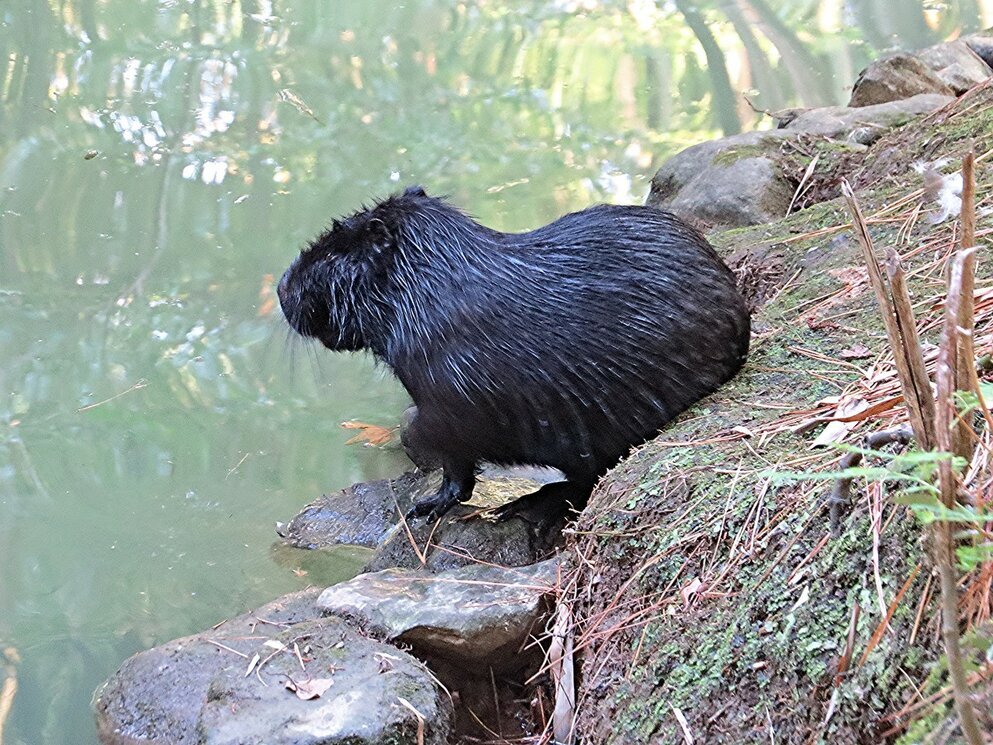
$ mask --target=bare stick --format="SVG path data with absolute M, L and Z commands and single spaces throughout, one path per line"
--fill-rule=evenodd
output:
M 908 362 L 903 338 L 900 332 L 895 311 L 885 284 L 863 216 L 848 181 L 842 181 L 842 191 L 852 218 L 855 231 L 861 245 L 867 266 L 868 274 L 879 304 L 891 349 L 892 349 L 902 391 L 915 437 L 920 447 L 925 450 L 932 449 L 934 440 L 932 423 L 926 419 L 919 404 L 930 395 L 929 385 L 926 393 L 917 389 L 915 383 L 919 384 L 911 371 L 911 367 Z
M 851 482 L 854 480 L 850 477 L 843 477 L 836 480 L 828 500 L 830 507 L 830 523 L 832 535 L 836 537 L 840 534 L 840 519 L 842 507 L 849 502 Z M 896 428 L 872 433 L 866 437 L 864 441 L 867 449 L 875 449 L 896 442 L 906 446 L 913 437 L 913 433 L 909 427 L 901 426 Z M 848 452 L 839 463 L 839 470 L 843 471 L 857 466 L 861 461 L 863 456 L 862 452 Z
M 942 630 L 950 679 L 964 737 L 970 745 L 982 745 L 983 739 L 969 696 L 967 676 L 963 664 L 960 643 L 957 587 L 952 526 L 948 520 L 940 519 L 933 522 L 935 562 L 938 570 L 942 605 Z M 966 300 L 962 296 L 964 272 L 969 253 L 973 253 L 975 248 L 956 253 L 952 261 L 945 311 L 945 320 L 939 352 L 936 375 L 937 382 L 936 433 L 938 448 L 945 452 L 952 452 L 955 437 L 952 428 L 957 420 L 954 397 L 958 375 L 960 331 L 959 322 L 960 306 Z M 944 458 L 938 461 L 938 480 L 941 500 L 947 509 L 954 508 L 957 499 L 958 479 L 950 459 Z
M 896 321 L 901 341 L 901 350 L 894 350 L 894 355 L 903 357 L 908 379 L 907 387 L 913 394 L 909 400 L 905 391 L 905 404 L 911 412 L 911 421 L 920 420 L 922 433 L 927 439 L 918 439 L 918 445 L 926 451 L 934 447 L 934 434 L 935 406 L 930 381 L 926 371 L 923 354 L 902 266 L 899 255 L 891 247 L 887 255 L 887 273 Z
M 959 329 L 955 378 L 957 389 L 961 391 L 974 391 L 982 401 L 975 369 L 974 318 L 975 252 L 962 251 L 963 261 L 961 292 L 957 320 Z M 960 217 L 961 223 L 960 245 L 963 250 L 975 247 L 975 206 L 974 153 L 971 148 L 962 159 L 962 201 Z M 954 451 L 956 455 L 967 459 L 971 458 L 974 445 L 971 429 L 970 417 L 960 417 L 954 427 Z
M 563 600 L 559 600 L 557 616 L 552 633 L 552 642 L 549 655 L 555 694 L 555 705 L 553 713 L 553 734 L 556 742 L 569 745 L 574 742 L 575 732 L 575 699 L 573 659 L 573 633 L 571 611 L 568 604 Z

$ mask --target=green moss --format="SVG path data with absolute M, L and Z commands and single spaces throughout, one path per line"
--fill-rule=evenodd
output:
M 715 165 L 726 167 L 731 165 L 742 159 L 770 156 L 770 146 L 762 144 L 751 145 L 734 147 L 730 147 L 722 150 L 714 157 L 712 163 Z
M 754 405 L 763 403 L 802 411 L 839 392 L 863 374 L 857 370 L 815 359 L 803 351 L 833 359 L 857 341 L 876 353 L 887 343 L 872 290 L 842 294 L 832 308 L 811 316 L 813 305 L 847 285 L 833 270 L 863 266 L 860 248 L 844 225 L 849 221 L 838 199 L 810 207 L 774 225 L 742 228 L 713 237 L 718 250 L 758 263 L 778 260 L 780 281 L 791 283 L 754 315 L 757 332 L 748 364 L 736 379 L 673 423 L 658 441 L 644 445 L 610 474 L 580 521 L 577 543 L 584 556 L 598 559 L 582 582 L 584 593 L 577 614 L 594 614 L 609 606 L 618 610 L 601 624 L 624 626 L 586 650 L 584 690 L 596 692 L 580 709 L 581 731 L 589 742 L 676 743 L 683 739 L 672 710 L 679 709 L 700 741 L 769 742 L 768 723 L 773 722 L 777 742 L 862 741 L 891 727 L 883 718 L 901 708 L 924 679 L 924 696 L 946 684 L 932 635 L 921 630 L 910 645 L 929 561 L 923 550 L 919 525 L 904 511 L 889 519 L 876 547 L 863 496 L 856 496 L 840 537 L 824 541 L 828 517 L 818 507 L 830 484 L 771 485 L 768 473 L 808 455 L 812 433 L 783 432 L 729 442 L 724 436 L 736 426 L 759 432 L 784 410 Z M 922 130 L 913 153 L 949 154 L 961 148 L 956 139 L 993 128 L 993 108 Z M 867 215 L 918 187 L 916 174 L 899 172 L 859 198 Z M 902 219 L 870 226 L 879 251 L 896 243 Z M 917 221 L 909 245 L 951 233 L 952 226 Z M 920 741 L 947 712 L 940 706 L 906 733 L 905 742 Z M 888 606 L 918 565 L 924 567 L 893 611 L 888 630 L 874 639 Z M 835 680 L 856 607 L 858 611 L 850 668 Z M 911 291 L 921 299 L 939 290 L 935 280 L 912 274 Z M 824 173 L 834 173 L 830 159 L 848 157 L 844 149 L 824 151 Z M 827 451 L 803 468 L 828 467 L 837 454 Z M 686 605 L 679 594 L 696 580 L 704 583 Z M 980 283 L 993 281 L 993 267 L 980 264 Z M 917 256 L 907 264 L 910 271 L 934 257 Z M 818 324 L 825 316 L 841 316 L 836 326 Z M 991 227 L 993 217 L 980 215 L 980 229 Z M 726 157 L 754 157 L 743 149 Z M 611 722 L 607 736 L 595 722 Z M 672 441 L 704 444 L 671 446 Z

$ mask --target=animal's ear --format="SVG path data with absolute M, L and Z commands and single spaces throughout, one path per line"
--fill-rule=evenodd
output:
M 406 188 L 404 192 L 404 196 L 419 197 L 427 197 L 426 192 L 423 187 L 414 185 Z
M 372 217 L 366 223 L 364 227 L 364 241 L 373 255 L 379 255 L 393 246 L 394 240 L 392 230 L 385 220 L 378 217 Z

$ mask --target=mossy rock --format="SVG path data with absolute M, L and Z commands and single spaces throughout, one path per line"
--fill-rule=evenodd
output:
M 741 374 L 623 462 L 604 479 L 575 528 L 571 546 L 578 555 L 572 593 L 582 670 L 577 706 L 579 735 L 585 743 L 683 743 L 687 736 L 704 743 L 894 742 L 913 722 L 899 713 L 925 683 L 933 692 L 945 684 L 936 632 L 936 606 L 923 530 L 907 509 L 895 503 L 886 484 L 857 485 L 839 538 L 832 538 L 824 502 L 831 481 L 779 480 L 783 474 L 832 470 L 841 455 L 837 449 L 810 449 L 819 428 L 796 427 L 805 412 L 824 414 L 831 399 L 865 381 L 871 364 L 885 364 L 886 334 L 846 215 L 839 201 L 828 201 L 776 223 L 711 236 L 737 270 L 755 308 L 753 350 Z M 955 225 L 908 219 L 919 202 L 919 176 L 907 167 L 894 168 L 885 179 L 879 173 L 859 195 L 879 251 L 892 245 L 903 255 L 918 313 L 934 320 L 940 311 L 925 299 L 943 294 L 942 256 L 954 245 Z M 966 146 L 961 138 L 984 128 L 993 108 L 993 95 L 981 92 L 923 125 L 915 123 L 883 139 L 864 154 L 854 175 L 865 187 L 877 152 L 889 157 L 899 137 L 909 153 L 958 158 Z M 848 434 L 847 442 L 901 418 L 899 406 Z M 849 155 L 840 151 L 818 172 L 834 180 Z M 978 286 L 991 283 L 993 263 L 980 260 Z M 989 193 L 990 172 L 979 167 L 977 194 Z M 859 344 L 869 358 L 846 360 L 842 353 Z M 993 216 L 979 212 L 979 231 L 993 227 Z M 937 325 L 925 329 L 924 344 L 937 342 Z M 837 185 L 816 182 L 822 194 Z

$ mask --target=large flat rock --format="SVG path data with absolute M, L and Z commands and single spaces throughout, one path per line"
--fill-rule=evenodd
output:
M 424 717 L 425 743 L 440 745 L 447 742 L 452 725 L 452 704 L 423 665 L 405 652 L 359 634 L 341 618 L 323 618 L 315 605 L 316 589 L 293 594 L 224 623 L 210 631 L 170 642 L 133 656 L 96 692 L 95 705 L 99 737 L 106 745 L 332 745 L 389 745 L 417 741 L 418 718 Z M 320 694 L 305 701 L 286 685 L 311 688 Z
M 246 655 L 270 634 L 280 631 L 284 626 L 321 617 L 314 603 L 318 594 L 315 589 L 289 595 L 226 622 L 209 632 L 181 638 L 139 653 L 126 660 L 118 671 L 101 686 L 93 698 L 99 738 L 108 745 L 132 745 L 139 742 L 154 745 L 192 745 L 198 742 L 197 721 L 212 679 L 224 668 L 237 662 L 243 671 L 242 659 L 219 644 Z
M 331 617 L 297 624 L 269 641 L 284 646 L 285 651 L 276 651 L 270 646 L 259 644 L 253 652 L 261 657 L 257 674 L 246 675 L 244 662 L 224 668 L 211 682 L 198 724 L 199 743 L 206 745 L 392 745 L 418 742 L 418 728 L 422 727 L 424 745 L 445 745 L 452 728 L 453 713 L 451 700 L 440 689 L 424 666 L 406 653 L 359 635 L 340 618 Z M 304 698 L 289 688 L 302 690 Z
M 349 618 L 370 633 L 397 643 L 408 644 L 421 658 L 440 659 L 459 668 L 478 673 L 487 669 L 510 670 L 520 666 L 522 649 L 533 634 L 539 631 L 547 615 L 549 600 L 557 585 L 558 560 L 552 559 L 534 565 L 510 569 L 484 565 L 469 566 L 433 575 L 422 571 L 392 569 L 361 575 L 350 581 L 330 587 L 321 594 L 317 604 L 324 612 Z

